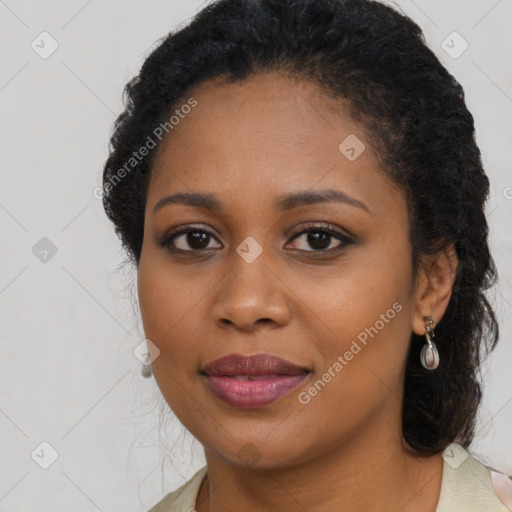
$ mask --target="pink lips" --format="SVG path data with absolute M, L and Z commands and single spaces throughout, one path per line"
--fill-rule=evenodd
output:
M 300 384 L 310 373 L 308 369 L 294 364 L 290 362 L 269 354 L 259 354 L 252 356 L 245 356 L 237 354 L 233 354 L 214 361 L 205 366 L 202 372 L 211 391 L 220 399 L 231 406 L 239 408 L 252 408 L 261 407 L 274 402 L 288 394 Z

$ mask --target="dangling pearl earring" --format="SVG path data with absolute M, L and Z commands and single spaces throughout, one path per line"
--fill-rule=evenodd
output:
M 434 370 L 438 367 L 440 358 L 436 345 L 432 340 L 435 335 L 432 326 L 432 317 L 428 317 L 428 324 L 425 325 L 427 331 L 425 334 L 426 342 L 422 349 L 421 354 L 421 362 L 424 368 L 430 370 Z
M 143 363 L 141 373 L 144 378 L 149 378 L 152 376 L 152 372 L 149 354 L 148 355 L 146 359 L 146 363 Z

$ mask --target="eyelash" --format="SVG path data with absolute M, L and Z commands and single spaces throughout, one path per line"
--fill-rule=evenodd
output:
M 331 224 L 323 222 L 309 222 L 302 226 L 302 230 L 295 233 L 289 242 L 293 241 L 301 235 L 315 233 L 325 233 L 337 239 L 341 242 L 339 246 L 333 249 L 321 250 L 323 249 L 303 251 L 308 253 L 331 254 L 340 252 L 346 247 L 354 243 L 354 240 L 337 229 Z M 174 240 L 180 236 L 192 233 L 205 233 L 218 241 L 215 235 L 209 229 L 205 229 L 204 226 L 194 226 L 192 225 L 184 229 L 174 228 L 160 238 L 158 243 L 161 247 L 165 248 L 172 253 L 198 253 L 211 251 L 211 249 L 197 249 L 185 250 L 175 248 L 172 244 Z

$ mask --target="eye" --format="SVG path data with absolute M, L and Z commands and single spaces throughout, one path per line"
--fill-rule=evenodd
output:
M 298 243 L 299 247 L 294 248 L 308 252 L 323 252 L 327 253 L 336 252 L 342 249 L 353 242 L 349 237 L 334 227 L 327 223 L 310 223 L 305 226 L 308 228 L 300 232 L 292 239 L 292 242 L 302 239 L 302 243 Z M 336 239 L 339 242 L 336 244 Z M 312 250 L 307 248 L 309 246 Z
M 172 252 L 197 252 L 211 249 L 212 247 L 209 247 L 211 240 L 217 240 L 211 232 L 203 227 L 198 227 L 190 226 L 185 229 L 174 229 L 164 235 L 158 244 Z M 219 248 L 223 246 L 219 245 L 213 247 L 214 248 Z
M 295 243 L 294 249 L 307 252 L 312 252 L 331 253 L 341 251 L 344 247 L 353 243 L 353 240 L 335 227 L 328 223 L 316 223 L 312 222 L 302 226 L 307 228 L 294 235 L 290 243 Z M 189 226 L 186 228 L 175 228 L 168 232 L 159 240 L 158 244 L 173 253 L 194 253 L 205 252 L 222 247 L 215 236 L 207 229 L 202 226 Z M 218 242 L 218 245 L 211 246 L 212 240 Z M 302 243 L 296 243 L 303 239 Z M 308 245 L 311 249 L 307 249 Z

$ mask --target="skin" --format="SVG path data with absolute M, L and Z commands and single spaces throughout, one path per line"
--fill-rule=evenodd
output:
M 424 317 L 432 316 L 435 327 L 448 307 L 457 263 L 453 248 L 423 261 L 419 273 L 414 280 L 406 203 L 401 190 L 387 180 L 363 128 L 349 117 L 342 101 L 337 108 L 312 84 L 292 80 L 277 72 L 256 74 L 231 85 L 219 78 L 204 83 L 189 92 L 199 103 L 163 141 L 156 154 L 147 198 L 143 246 L 138 272 L 138 293 L 145 334 L 161 351 L 151 366 L 161 393 L 180 421 L 203 444 L 209 472 L 196 503 L 197 512 L 301 510 L 400 511 L 435 511 L 440 493 L 443 461 L 440 454 L 417 458 L 405 453 L 401 427 L 401 409 L 405 362 L 411 333 L 425 334 Z M 199 372 L 209 361 L 233 353 L 248 355 L 268 352 L 310 369 L 312 373 L 298 389 L 273 404 L 255 409 L 235 409 L 218 400 L 204 383 Z M 299 403 L 298 394 L 307 390 L 347 351 L 363 330 L 374 325 L 398 301 L 402 310 L 389 320 L 308 404 Z M 342 202 L 322 202 L 298 207 L 285 212 L 274 209 L 273 201 L 282 194 L 333 188 L 365 203 L 370 211 Z M 195 192 L 214 194 L 224 207 L 219 212 L 183 204 L 168 204 L 153 214 L 153 208 L 165 195 Z M 174 240 L 180 255 L 157 243 L 171 228 L 191 226 L 200 231 L 209 230 L 214 234 L 201 245 L 189 245 L 185 234 Z M 324 247 L 318 250 L 304 231 L 304 223 L 327 222 L 354 241 L 348 245 L 334 236 L 328 237 Z M 349 134 L 355 134 L 367 148 L 352 162 L 337 148 Z M 249 264 L 235 250 L 250 235 L 263 249 L 257 260 Z M 252 460 L 241 459 L 239 453 L 241 449 L 254 451 Z

